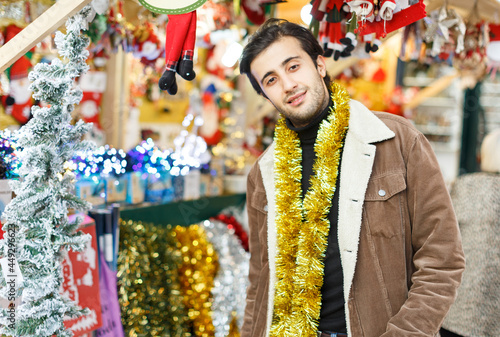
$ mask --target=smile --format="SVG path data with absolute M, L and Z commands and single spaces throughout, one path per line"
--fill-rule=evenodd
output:
M 305 92 L 295 95 L 288 100 L 288 104 L 291 104 L 292 106 L 296 106 L 300 104 L 305 98 Z

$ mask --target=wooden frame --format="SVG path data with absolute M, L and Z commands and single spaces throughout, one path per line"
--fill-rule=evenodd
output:
M 19 33 L 0 48 L 0 73 L 3 72 L 12 64 L 47 36 L 57 29 L 71 16 L 75 14 L 93 0 L 59 0 Z

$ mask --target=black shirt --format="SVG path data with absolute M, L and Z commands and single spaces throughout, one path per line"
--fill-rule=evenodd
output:
M 332 200 L 332 204 L 328 218 L 330 222 L 330 227 L 327 250 L 324 262 L 324 282 L 321 291 L 322 297 L 322 301 L 319 324 L 319 330 L 335 332 L 346 333 L 346 326 L 344 305 L 343 284 L 343 276 L 337 236 L 338 210 L 339 197 L 340 169 L 336 183 L 336 190 Z M 306 126 L 298 128 L 294 127 L 288 118 L 286 122 L 289 129 L 296 131 L 301 142 L 302 152 L 302 188 L 303 198 L 310 185 L 310 178 L 313 173 L 313 164 L 316 158 L 316 154 L 314 150 L 314 145 L 321 122 L 328 117 L 330 107 L 332 103 L 331 100 L 329 106 L 315 118 L 311 123 Z

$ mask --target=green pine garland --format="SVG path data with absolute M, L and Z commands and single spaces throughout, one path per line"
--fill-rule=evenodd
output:
M 14 315 L 9 309 L 0 308 L 0 333 L 9 336 L 42 337 L 56 335 L 60 337 L 73 336 L 72 332 L 64 327 L 63 320 L 64 316 L 77 317 L 86 312 L 76 306 L 74 302 L 61 296 L 60 289 L 63 280 L 61 263 L 68 249 L 83 251 L 90 237 L 75 231 L 81 221 L 69 222 L 67 214 L 69 208 L 84 212 L 90 208 L 90 204 L 74 196 L 74 174 L 65 171 L 63 165 L 78 151 L 90 150 L 93 146 L 90 142 L 81 141 L 82 136 L 92 127 L 81 121 L 72 126 L 70 113 L 82 98 L 82 91 L 75 89 L 74 80 L 88 70 L 87 61 L 89 39 L 80 33 L 86 26 L 86 18 L 91 11 L 88 5 L 78 14 L 68 19 L 66 26 L 66 34 L 56 33 L 55 41 L 62 60 L 56 58 L 49 64 L 37 64 L 29 76 L 34 98 L 46 103 L 44 107 L 34 107 L 32 111 L 33 117 L 19 132 L 19 146 L 23 149 L 21 156 L 20 179 L 11 185 L 16 196 L 6 208 L 4 214 L 5 222 L 3 228 L 10 240 L 0 240 L 0 256 L 9 258 L 9 262 L 17 261 L 24 281 L 17 280 L 17 297 L 22 296 L 22 303 L 16 303 Z M 0 296 L 8 298 L 10 288 L 3 277 L 0 283 Z

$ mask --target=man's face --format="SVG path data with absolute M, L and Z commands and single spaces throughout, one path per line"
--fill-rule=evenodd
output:
M 261 87 L 263 92 L 276 109 L 291 121 L 295 127 L 305 126 L 328 105 L 329 99 L 328 91 L 322 77 L 326 76 L 326 66 L 323 56 L 318 56 L 316 67 L 311 57 L 302 49 L 299 41 L 292 37 L 284 37 L 272 44 L 258 55 L 252 62 L 250 66 L 251 72 Z

